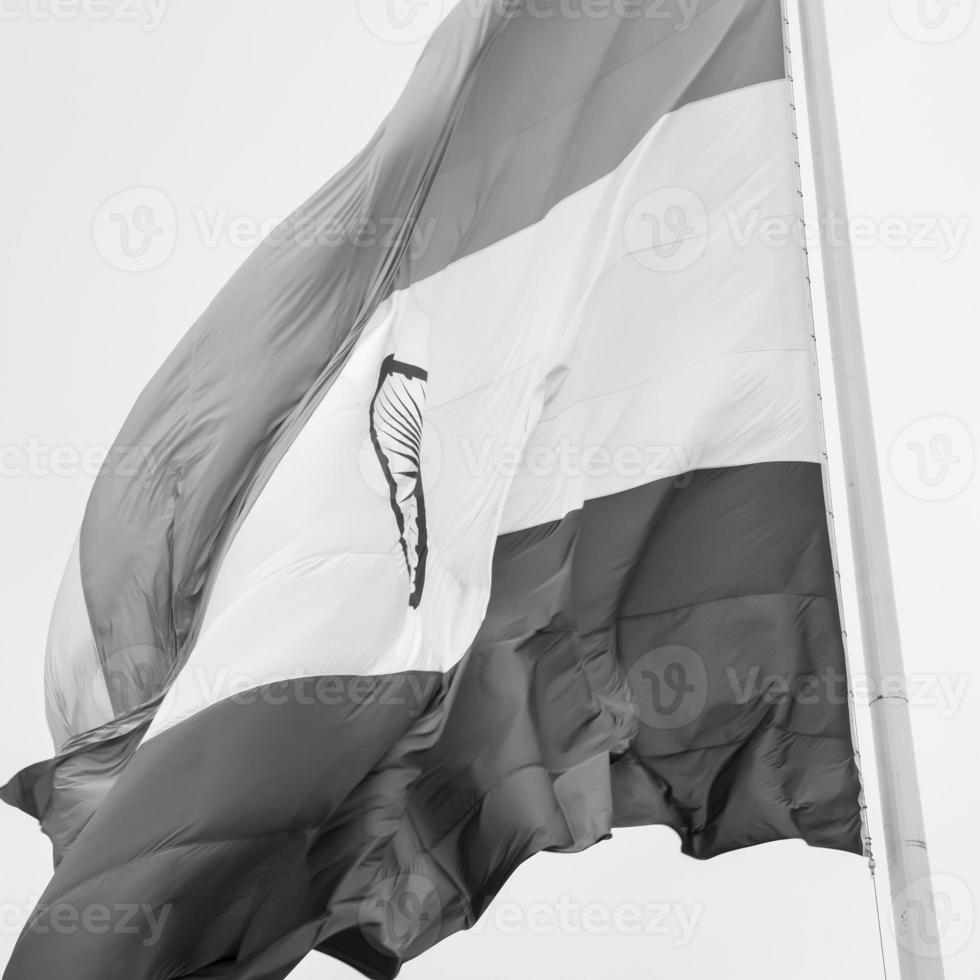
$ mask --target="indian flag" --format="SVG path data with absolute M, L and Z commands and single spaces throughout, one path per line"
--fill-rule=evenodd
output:
M 860 853 L 861 823 L 834 565 L 829 535 L 805 254 L 798 237 L 750 234 L 745 229 L 795 227 L 801 212 L 793 109 L 779 0 L 702 0 L 681 21 L 650 0 L 611 4 L 597 17 L 589 0 L 471 0 L 456 7 L 433 36 L 401 98 L 363 152 L 251 255 L 148 384 L 118 436 L 117 447 L 142 446 L 147 463 L 132 477 L 106 470 L 95 484 L 55 607 L 46 659 L 47 712 L 57 754 L 14 777 L 2 796 L 37 817 L 53 842 L 57 869 L 4 975 L 9 980 L 280 979 L 313 948 L 382 979 L 447 935 L 472 925 L 519 864 L 540 850 L 579 852 L 624 826 L 668 824 L 696 859 L 783 838 Z M 138 908 L 133 930 L 47 928 L 63 905 Z

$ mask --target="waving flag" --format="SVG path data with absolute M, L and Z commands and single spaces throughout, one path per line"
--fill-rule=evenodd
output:
M 751 232 L 793 225 L 800 211 L 790 82 L 785 75 L 780 0 L 701 0 L 682 21 L 641 0 L 594 14 L 593 4 L 461 3 L 430 41 L 404 94 L 367 148 L 252 255 L 149 383 L 118 436 L 117 447 L 142 447 L 148 462 L 138 476 L 99 475 L 56 603 L 46 660 L 47 712 L 58 755 L 17 775 L 2 795 L 38 818 L 54 845 L 57 870 L 7 968 L 7 979 L 281 978 L 314 947 L 381 978 L 453 931 L 472 925 L 514 869 L 538 850 L 580 851 L 622 826 L 668 824 L 697 858 L 780 838 L 860 852 L 859 778 L 853 759 L 839 613 L 822 478 L 822 443 L 804 254 L 799 242 Z M 56 915 L 94 908 L 131 911 L 131 929 L 50 929 Z

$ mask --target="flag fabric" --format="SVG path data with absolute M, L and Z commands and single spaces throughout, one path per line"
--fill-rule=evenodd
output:
M 800 215 L 797 154 L 779 0 L 701 0 L 682 20 L 651 0 L 620 4 L 479 1 L 457 5 L 429 42 L 403 95 L 364 151 L 256 250 L 174 351 L 137 401 L 95 486 L 55 605 L 46 659 L 47 714 L 58 754 L 14 777 L 2 796 L 38 818 L 54 845 L 56 872 L 6 968 L 7 980 L 273 980 L 315 948 L 380 978 L 478 917 L 517 866 L 540 850 L 581 851 L 623 826 L 668 824 L 696 858 L 783 838 L 860 853 L 861 825 L 835 573 L 829 535 L 804 248 L 792 235 L 779 243 L 751 228 L 790 226 Z M 93 910 L 131 910 L 133 928 L 54 928 L 53 922 Z M 145 464 L 129 477 L 110 464 L 132 446 Z

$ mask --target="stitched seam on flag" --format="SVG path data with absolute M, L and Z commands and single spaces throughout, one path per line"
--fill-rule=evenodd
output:
M 779 598 L 832 601 L 836 602 L 836 597 L 817 594 L 774 592 L 759 592 L 755 593 L 736 594 L 714 598 L 645 613 L 637 613 L 619 617 L 618 622 L 622 622 L 654 616 L 667 614 L 706 605 L 748 598 Z

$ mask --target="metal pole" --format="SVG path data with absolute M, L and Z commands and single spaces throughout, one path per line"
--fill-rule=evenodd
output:
M 944 973 L 938 942 L 938 934 L 911 729 L 908 700 L 875 441 L 848 218 L 823 0 L 798 0 L 829 325 L 848 498 L 852 545 L 865 660 L 873 697 L 870 707 L 901 980 L 942 980 Z

